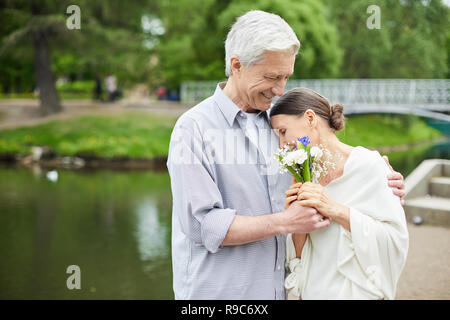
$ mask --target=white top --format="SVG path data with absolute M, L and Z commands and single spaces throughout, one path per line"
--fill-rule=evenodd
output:
M 108 92 L 114 92 L 117 88 L 116 84 L 116 80 L 115 76 L 109 75 L 111 76 L 107 76 L 105 82 L 106 80 L 106 87 Z
M 344 167 L 343 175 L 329 183 L 325 188 L 331 197 L 350 208 L 350 233 L 334 220 L 328 228 L 317 230 L 308 235 L 300 259 L 296 258 L 292 235 L 288 235 L 286 246 L 286 266 L 290 273 L 285 280 L 285 286 L 291 294 L 307 299 L 394 299 L 398 280 L 406 260 L 409 244 L 409 239 L 404 211 L 397 196 L 393 194 L 387 183 L 387 175 L 390 171 L 388 167 L 377 151 L 371 151 L 362 147 L 354 147 Z
M 248 135 L 251 142 L 258 146 L 258 129 L 255 122 L 256 118 L 259 113 L 250 113 L 244 112 L 247 117 L 245 130 L 247 135 Z

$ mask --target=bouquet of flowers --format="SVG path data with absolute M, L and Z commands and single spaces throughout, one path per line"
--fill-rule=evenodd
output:
M 330 152 L 326 149 L 320 146 L 311 146 L 308 135 L 293 141 L 295 148 L 287 145 L 277 151 L 276 155 L 281 165 L 281 172 L 284 173 L 289 171 L 294 177 L 297 182 L 311 182 L 318 183 L 319 179 L 328 173 L 328 167 L 333 166 L 333 164 L 330 160 L 331 156 Z

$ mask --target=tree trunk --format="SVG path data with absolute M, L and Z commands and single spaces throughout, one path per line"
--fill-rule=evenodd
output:
M 34 67 L 36 83 L 39 90 L 40 102 L 40 111 L 43 116 L 56 113 L 62 110 L 60 103 L 59 97 L 51 70 L 49 50 L 48 39 L 47 33 L 42 31 L 33 33 L 34 57 Z

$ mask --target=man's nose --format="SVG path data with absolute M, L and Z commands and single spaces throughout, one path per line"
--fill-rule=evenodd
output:
M 272 89 L 273 94 L 277 96 L 282 96 L 284 92 L 284 89 L 286 84 L 286 80 L 283 79 L 283 80 L 278 81 L 276 85 Z

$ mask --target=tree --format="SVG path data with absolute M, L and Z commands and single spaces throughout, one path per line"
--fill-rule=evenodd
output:
M 186 0 L 179 0 L 175 1 L 160 1 L 160 17 L 163 22 L 165 30 L 156 49 L 159 59 L 159 73 L 161 78 L 165 80 L 165 84 L 172 88 L 178 88 L 181 82 L 185 80 L 218 80 L 224 78 L 224 46 L 223 41 L 224 37 L 223 30 L 218 29 L 217 20 L 218 14 L 228 6 L 229 0 L 200 0 L 196 1 Z
M 336 25 L 339 31 L 341 46 L 345 52 L 341 73 L 343 77 L 354 78 L 440 78 L 446 75 L 448 69 L 446 47 L 446 37 L 449 27 L 449 8 L 443 4 L 441 0 L 418 1 L 414 0 L 380 0 L 373 3 L 366 0 L 327 0 L 326 4 L 330 10 L 331 22 Z M 373 4 L 377 5 L 380 9 L 381 23 L 380 29 L 369 29 L 366 23 L 370 15 L 366 9 Z
M 160 13 L 166 30 L 157 49 L 160 60 L 160 71 L 162 78 L 166 79 L 166 84 L 176 88 L 183 80 L 220 80 L 225 78 L 224 43 L 227 34 L 235 19 L 247 11 L 254 9 L 258 9 L 278 14 L 288 22 L 297 34 L 302 44 L 296 63 L 294 77 L 320 78 L 337 76 L 340 67 L 342 52 L 338 44 L 337 31 L 335 27 L 327 21 L 326 8 L 317 0 L 287 0 L 283 1 L 269 0 L 231 0 L 226 1 L 214 0 L 202 0 L 193 2 L 189 0 L 168 1 L 161 1 L 161 8 Z
M 142 77 L 148 57 L 149 52 L 143 45 L 144 36 L 142 31 L 141 20 L 143 13 L 155 11 L 155 2 L 150 0 L 132 0 L 125 2 L 117 0 L 99 2 L 80 0 L 75 3 L 81 8 L 81 30 L 69 30 L 66 25 L 67 15 L 66 10 L 74 1 L 28 0 L 7 0 L 1 3 L 0 12 L 1 19 L 8 22 L 5 32 L 0 32 L 2 38 L 1 59 L 13 59 L 19 47 L 32 52 L 36 85 L 39 89 L 40 95 L 40 109 L 43 116 L 60 111 L 61 107 L 58 94 L 55 87 L 55 78 L 52 72 L 52 54 L 56 53 L 57 57 L 65 56 L 78 62 L 73 65 L 88 71 L 94 69 L 126 74 L 131 74 L 136 71 L 138 77 Z
M 336 27 L 328 21 L 328 15 L 326 10 L 321 1 L 315 0 L 287 0 L 283 1 L 269 0 L 235 0 L 219 15 L 219 23 L 223 33 L 228 30 L 237 17 L 250 10 L 257 9 L 277 14 L 281 16 L 293 29 L 300 41 L 301 45 L 298 56 L 296 60 L 294 72 L 292 78 L 327 78 L 337 76 L 340 68 L 342 56 L 342 51 L 340 47 Z

